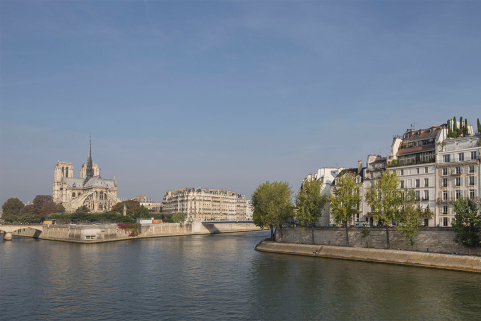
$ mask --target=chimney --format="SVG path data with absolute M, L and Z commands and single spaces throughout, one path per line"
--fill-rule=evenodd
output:
M 362 169 L 362 160 L 358 160 L 358 174 L 360 174 Z

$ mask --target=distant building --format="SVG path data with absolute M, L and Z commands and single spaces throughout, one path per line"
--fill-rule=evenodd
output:
M 101 179 L 100 172 L 98 165 L 92 162 L 91 153 L 91 141 L 89 144 L 89 151 L 87 163 L 82 164 L 80 171 L 80 178 L 73 178 L 73 166 L 71 162 L 62 162 L 58 161 L 54 170 L 53 193 L 53 201 L 58 204 L 62 204 L 67 212 L 72 212 L 85 205 L 91 212 L 96 212 L 109 211 L 116 204 L 121 201 L 117 197 L 117 183 L 115 179 Z
M 252 200 L 247 200 L 246 213 L 246 220 L 250 220 L 249 221 L 253 220 L 253 207 L 251 201 Z
M 201 188 L 183 188 L 172 191 L 167 191 L 163 199 L 162 206 L 162 212 L 171 213 L 181 212 L 185 214 L 186 218 L 205 221 L 210 220 L 246 220 L 247 212 L 247 201 L 244 194 L 239 194 L 233 191 L 217 189 Z
M 150 211 L 148 212 L 160 212 L 161 210 L 161 205 L 163 205 L 159 202 L 156 202 L 151 199 L 146 198 L 146 196 L 138 196 L 138 197 L 131 199 L 138 201 L 140 204 L 141 205 L 145 207 Z

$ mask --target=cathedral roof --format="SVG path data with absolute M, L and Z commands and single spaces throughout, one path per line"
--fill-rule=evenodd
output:
M 73 187 L 82 188 L 83 186 L 84 180 L 81 178 L 67 178 L 66 181 L 68 187 Z
M 99 176 L 94 176 L 89 179 L 84 183 L 84 187 L 102 187 L 111 188 L 115 187 L 114 180 L 108 179 L 103 179 Z

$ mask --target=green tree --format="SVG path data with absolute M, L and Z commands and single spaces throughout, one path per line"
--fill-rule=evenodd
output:
M 416 198 L 417 198 L 414 189 L 406 190 L 402 199 L 402 205 L 401 210 L 399 214 L 399 223 L 395 229 L 405 238 L 409 238 L 411 247 L 415 244 L 413 239 L 418 232 L 421 226 L 419 221 L 422 214 L 418 208 L 419 204 Z
M 469 248 L 475 248 L 480 246 L 480 241 L 479 234 L 481 231 L 481 216 L 476 203 L 472 200 L 461 197 L 454 202 L 455 216 L 452 225 L 456 234 L 455 242 Z
M 21 223 L 41 223 L 42 221 L 42 220 L 39 216 L 32 213 L 28 213 L 21 215 L 18 217 L 18 221 Z
M 403 202 L 400 190 L 398 188 L 399 180 L 395 172 L 391 173 L 389 170 L 385 170 L 380 178 L 376 179 L 373 185 L 369 187 L 366 193 L 366 200 L 371 209 L 374 219 L 381 222 L 386 227 L 387 248 L 390 248 L 389 233 L 389 224 L 398 220 L 399 210 Z
M 296 196 L 296 206 L 297 210 L 296 215 L 302 227 L 309 225 L 311 226 L 312 243 L 314 244 L 314 229 L 315 223 L 319 217 L 320 217 L 329 197 L 325 195 L 321 195 L 321 190 L 323 183 L 321 180 L 312 180 L 304 182 L 302 186 L 298 192 Z
M 292 192 L 291 188 L 287 182 L 275 182 L 271 183 L 268 181 L 260 185 L 257 188 L 251 196 L 253 209 L 253 218 L 255 225 L 263 228 L 268 226 L 271 231 L 271 240 L 274 240 L 274 227 L 279 228 L 293 215 L 293 207 L 291 202 Z
M 4 218 L 11 215 L 19 215 L 23 209 L 24 208 L 24 204 L 17 198 L 9 198 L 2 206 L 3 216 Z
M 469 130 L 468 126 L 467 119 L 465 119 L 465 124 L 463 128 L 463 136 L 465 137 L 469 136 Z
M 141 205 L 142 206 L 137 207 L 136 211 L 135 209 L 134 217 L 137 218 L 149 218 L 149 212 L 147 208 Z
M 84 206 L 80 206 L 78 209 L 77 207 L 76 213 L 86 213 L 90 212 L 89 208 L 85 205 L 83 205 Z
M 481 123 L 478 117 L 477 120 L 477 129 L 478 133 L 481 133 Z
M 140 202 L 139 202 L 135 200 L 129 200 L 125 201 L 118 203 L 112 207 L 112 211 L 115 212 L 119 212 L 117 213 L 123 214 L 124 204 L 126 205 L 127 215 L 129 216 L 133 216 L 135 212 L 136 209 L 140 206 Z
M 45 202 L 40 210 L 40 214 L 38 215 L 43 221 L 47 215 L 52 213 L 56 213 L 57 212 L 57 208 L 55 203 L 53 201 L 51 202 Z
M 329 206 L 331 213 L 334 217 L 337 224 L 345 227 L 346 235 L 346 246 L 349 246 L 349 236 L 348 232 L 349 226 L 352 221 L 354 216 L 360 211 L 358 210 L 361 200 L 360 192 L 361 188 L 360 184 L 357 184 L 355 175 L 351 173 L 346 173 L 339 178 L 329 199 Z
M 458 132 L 457 124 L 456 119 L 456 117 L 453 117 L 453 123 L 452 138 L 454 138 L 459 137 Z
M 65 213 L 65 208 L 62 204 L 58 204 L 56 205 L 57 211 L 57 213 Z
M 183 222 L 185 221 L 185 217 L 184 213 L 180 212 L 176 212 L 178 213 L 175 213 L 172 217 L 173 222 Z

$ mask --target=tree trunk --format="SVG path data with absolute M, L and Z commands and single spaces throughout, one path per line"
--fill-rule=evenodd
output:
M 389 227 L 390 226 L 386 225 L 386 229 L 387 241 L 387 248 L 390 249 L 390 245 L 389 234 Z
M 273 225 L 270 225 L 271 235 L 271 241 L 272 241 L 276 240 L 274 238 L 274 229 Z
M 346 230 L 346 246 L 349 247 L 349 242 L 348 227 L 348 223 L 346 220 L 346 226 L 345 224 Z

